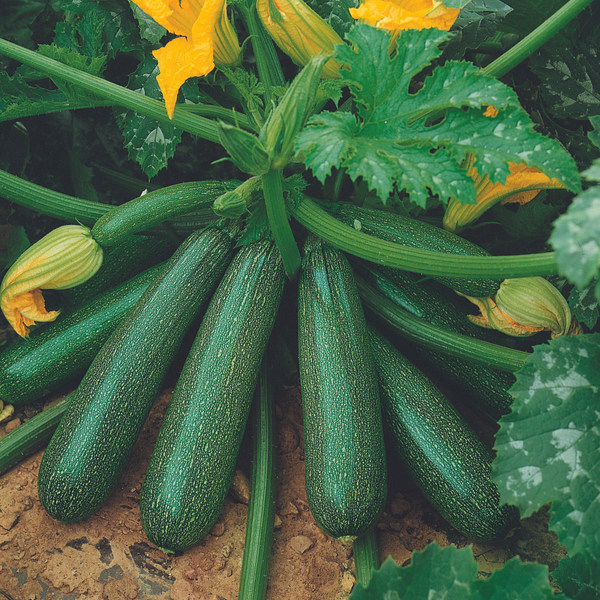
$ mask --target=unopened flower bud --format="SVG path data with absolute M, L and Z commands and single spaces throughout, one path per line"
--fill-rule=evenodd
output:
M 28 327 L 37 321 L 46 322 L 55 320 L 60 311 L 47 311 L 41 289 L 65 289 L 77 286 L 93 276 L 102 264 L 103 254 L 102 249 L 93 238 L 89 229 L 79 225 L 65 225 L 52 231 L 24 252 L 8 270 L 0 286 L 0 306 L 6 318 L 15 331 L 22 337 L 27 337 L 29 331 Z
M 295 140 L 297 135 L 303 128 L 310 114 L 315 99 L 321 72 L 326 59 L 323 55 L 314 57 L 295 78 L 279 104 L 270 114 L 267 121 L 261 130 L 259 138 L 271 156 L 271 168 L 276 169 L 282 168 L 293 158 Z
M 343 44 L 343 40 L 320 16 L 301 0 L 257 0 L 256 8 L 260 18 L 266 30 L 280 48 L 297 64 L 304 67 L 314 57 L 322 53 L 327 54 L 333 54 L 335 45 Z M 326 79 L 339 78 L 340 62 L 330 58 L 319 75 Z
M 213 209 L 216 214 L 225 218 L 231 218 L 238 219 L 247 210 L 247 206 L 251 199 L 252 192 L 256 189 L 260 187 L 261 179 L 258 177 L 252 177 L 241 184 L 234 190 L 229 191 L 217 198 L 213 204 Z
M 269 155 L 258 138 L 251 133 L 220 121 L 217 126 L 220 141 L 230 156 L 237 167 L 244 172 L 253 175 L 261 175 L 267 172 L 270 166 L 270 160 Z

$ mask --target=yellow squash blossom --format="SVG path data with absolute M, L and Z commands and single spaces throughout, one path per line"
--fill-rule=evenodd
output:
M 256 9 L 265 28 L 276 44 L 300 66 L 305 66 L 314 57 L 322 53 L 327 54 L 333 53 L 335 45 L 343 44 L 343 40 L 320 16 L 301 0 L 257 0 Z M 330 79 L 339 77 L 340 62 L 330 59 L 324 67 L 320 76 L 325 79 Z
M 529 167 L 524 164 L 509 163 L 510 174 L 504 184 L 491 182 L 489 176 L 481 177 L 474 166 L 475 159 L 473 155 L 469 153 L 465 165 L 468 174 L 473 180 L 476 190 L 476 204 L 464 204 L 459 199 L 454 197 L 450 199 L 446 208 L 443 224 L 447 231 L 458 232 L 470 223 L 476 220 L 488 209 L 498 203 L 515 203 L 524 204 L 535 198 L 541 189 L 565 188 L 559 180 L 549 177 L 537 168 Z
M 487 298 L 466 297 L 480 309 L 481 315 L 469 315 L 470 320 L 480 326 L 498 330 L 512 336 L 529 336 L 541 331 L 549 331 L 553 339 L 563 335 L 579 334 L 581 331 L 576 321 L 572 317 L 568 304 L 560 292 L 549 282 L 541 277 L 527 277 L 523 278 L 510 278 L 504 280 L 495 296 Z
M 8 322 L 20 336 L 27 337 L 29 332 L 28 326 L 38 322 L 46 322 L 55 320 L 60 311 L 47 311 L 41 289 L 66 289 L 81 284 L 94 275 L 102 263 L 103 255 L 102 249 L 92 237 L 91 232 L 87 227 L 76 225 L 65 225 L 54 230 L 24 252 L 8 270 L 0 286 L 0 306 Z
M 440 0 L 365 0 L 357 9 L 349 8 L 352 17 L 377 28 L 393 32 L 395 38 L 401 30 L 414 29 L 435 28 L 446 31 L 451 28 L 459 14 L 460 10 L 446 7 Z
M 224 66 L 234 66 L 240 62 L 240 50 L 237 36 L 226 15 L 226 0 L 133 0 L 137 6 L 170 32 L 180 36 L 170 41 L 164 47 L 152 52 L 158 62 L 160 73 L 156 79 L 162 91 L 169 117 L 173 117 L 178 91 L 188 78 L 207 75 L 214 69 L 215 63 Z

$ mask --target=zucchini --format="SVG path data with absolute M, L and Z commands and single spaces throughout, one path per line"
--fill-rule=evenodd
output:
M 417 281 L 418 276 L 399 270 L 375 266 L 365 261 L 353 261 L 355 272 L 377 291 L 394 302 L 398 306 L 427 322 L 460 334 L 479 339 L 488 339 L 488 332 L 470 322 L 466 316 L 441 292 L 434 281 Z M 409 352 L 412 360 L 419 366 L 436 372 L 459 394 L 462 399 L 478 408 L 495 420 L 511 411 L 512 398 L 508 391 L 516 380 L 514 374 L 479 365 L 467 360 L 449 356 L 415 344 L 399 338 L 397 345 L 400 349 Z
M 130 279 L 139 273 L 169 258 L 178 247 L 171 239 L 163 237 L 149 237 L 137 235 L 128 238 L 118 245 L 107 248 L 104 252 L 103 262 L 96 274 L 81 285 L 61 291 L 61 295 L 64 299 L 66 311 L 81 306 L 105 291 Z
M 516 507 L 509 505 L 499 506 L 500 495 L 490 476 L 493 455 L 447 400 L 443 394 L 379 332 L 369 326 L 370 341 L 379 379 L 385 428 L 391 444 L 414 481 L 442 516 L 463 535 L 476 540 L 490 540 L 503 538 L 518 525 L 519 513 Z
M 419 220 L 401 216 L 393 213 L 361 208 L 350 204 L 341 204 L 335 216 L 348 225 L 358 228 L 363 232 L 375 237 L 411 247 L 452 254 L 479 256 L 491 256 L 488 252 L 475 244 L 457 235 Z M 488 297 L 494 295 L 500 287 L 501 281 L 489 279 L 475 279 L 440 277 L 433 278 L 463 295 L 478 297 Z
M 352 539 L 364 533 L 379 516 L 386 498 L 386 467 L 380 406 L 376 375 L 372 361 L 363 313 L 350 265 L 342 253 L 314 238 L 308 238 L 299 285 L 298 315 L 299 365 L 302 393 L 304 428 L 306 483 L 309 505 L 317 523 L 323 531 L 335 538 Z
M 278 309 L 285 281 L 283 265 L 278 248 L 270 242 L 260 242 L 242 247 L 225 274 L 211 301 L 179 378 L 153 450 L 141 493 L 140 504 L 142 525 L 149 541 L 168 552 L 185 550 L 200 541 L 207 533 L 219 516 L 232 480 L 236 461 L 242 439 L 261 362 Z
M 63 415 L 73 394 L 69 394 L 26 421 L 14 430 L 0 439 L 0 475 L 4 473 L 25 458 L 47 445 Z
M 223 227 L 210 227 L 202 232 L 190 235 L 168 262 L 158 277 L 144 293 L 127 317 L 108 339 L 75 392 L 67 410 L 48 446 L 41 462 L 38 479 L 38 491 L 41 502 L 52 517 L 62 522 L 75 522 L 92 514 L 101 506 L 115 485 L 172 360 L 185 333 L 199 313 L 229 261 L 234 241 Z
M 235 189 L 241 182 L 203 181 L 176 184 L 147 193 L 112 209 L 98 219 L 92 229 L 92 236 L 103 248 L 120 243 L 129 236 L 169 220 L 172 217 L 188 213 L 195 209 L 206 208 L 212 208 L 213 201 L 228 191 Z
M 0 354 L 0 398 L 13 404 L 24 404 L 36 401 L 46 394 L 56 390 L 66 383 L 82 377 L 110 335 L 125 317 L 151 283 L 160 273 L 162 266 L 157 265 L 134 278 L 106 292 L 82 307 L 69 313 L 61 314 L 55 322 L 41 325 L 33 330 L 28 339 L 18 338 Z

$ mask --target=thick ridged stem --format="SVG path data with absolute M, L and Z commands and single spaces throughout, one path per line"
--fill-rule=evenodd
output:
M 209 141 L 219 143 L 219 138 L 216 126 L 211 120 L 192 114 L 187 111 L 176 111 L 173 119 L 169 119 L 164 103 L 148 97 L 111 82 L 78 70 L 72 67 L 27 49 L 21 47 L 6 40 L 0 39 L 0 53 L 40 71 L 51 77 L 55 77 L 68 82 L 115 105 L 121 106 L 155 119 L 161 122 L 168 123 Z
M 281 254 L 287 277 L 294 279 L 300 267 L 301 260 L 300 255 L 288 218 L 283 193 L 283 186 L 281 170 L 270 169 L 262 178 L 263 190 L 269 223 L 276 244 Z
M 325 241 L 342 250 L 375 263 L 425 275 L 480 279 L 490 278 L 499 279 L 557 274 L 557 266 L 554 253 L 494 257 L 494 256 L 472 256 L 448 254 L 404 246 L 373 237 L 346 225 L 320 208 L 314 201 L 306 197 L 302 201 L 289 209 L 298 222 Z
M 261 365 L 259 381 L 255 395 L 253 411 L 254 429 L 253 456 L 253 465 L 247 526 L 238 600 L 261 600 L 265 598 L 273 536 L 275 513 L 275 450 L 273 426 L 272 387 L 269 359 L 270 353 L 268 349 Z
M 419 344 L 437 351 L 482 365 L 504 371 L 513 372 L 519 370 L 525 363 L 528 353 L 473 338 L 450 331 L 428 323 L 396 305 L 390 300 L 379 293 L 363 279 L 359 276 L 355 275 L 358 290 L 364 304 L 370 308 L 399 334 L 406 338 Z
M 570 0 L 532 32 L 510 49 L 483 69 L 485 74 L 499 78 L 503 76 L 528 57 L 551 38 L 594 0 Z
M 363 534 L 355 539 L 353 543 L 353 549 L 355 565 L 355 571 L 357 582 L 366 587 L 368 584 L 374 571 L 379 568 L 379 561 L 377 547 L 376 535 L 374 529 L 370 528 Z

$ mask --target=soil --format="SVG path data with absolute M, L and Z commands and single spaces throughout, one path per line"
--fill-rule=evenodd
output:
M 172 388 L 165 388 L 159 395 L 115 490 L 98 513 L 74 525 L 55 522 L 39 503 L 36 482 L 42 451 L 37 452 L 0 478 L 0 590 L 15 600 L 99 600 L 103 599 L 172 600 L 234 600 L 237 596 L 244 546 L 249 485 L 247 464 L 240 462 L 235 481 L 219 519 L 205 539 L 186 552 L 168 556 L 148 542 L 140 525 L 139 498 L 145 470 Z M 308 507 L 304 481 L 303 439 L 300 388 L 293 372 L 276 390 L 276 426 L 278 445 L 276 522 L 267 593 L 267 600 L 342 600 L 348 597 L 355 583 L 352 546 L 331 538 L 319 530 Z M 545 509 L 525 521 L 508 539 L 494 543 L 476 543 L 457 532 L 436 513 L 419 491 L 390 464 L 390 485 L 386 508 L 375 525 L 381 562 L 390 556 L 401 566 L 409 563 L 412 550 L 422 550 L 430 541 L 462 547 L 472 544 L 481 577 L 486 577 L 517 553 L 524 560 L 546 563 L 552 571 L 565 554 L 554 533 L 547 530 L 548 514 Z M 14 428 L 26 416 L 21 409 L 0 431 Z

